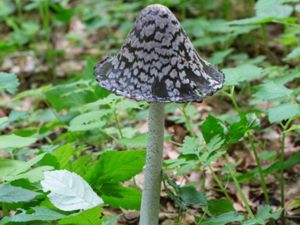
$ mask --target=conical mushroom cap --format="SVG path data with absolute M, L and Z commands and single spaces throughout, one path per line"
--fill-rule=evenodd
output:
M 191 42 L 182 28 L 179 22 L 169 9 L 161 5 L 156 4 L 146 7 L 137 18 L 133 27 L 119 53 L 114 57 L 108 57 L 95 67 L 95 73 L 100 86 L 117 94 L 138 100 L 142 100 L 150 102 L 202 102 L 202 96 L 211 95 L 223 86 L 224 76 L 215 66 L 210 64 L 201 58 L 193 47 Z

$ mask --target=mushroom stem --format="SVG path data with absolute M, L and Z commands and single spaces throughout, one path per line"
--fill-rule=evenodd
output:
M 144 171 L 144 187 L 143 189 L 142 200 L 140 218 L 140 225 L 158 225 L 158 220 L 160 201 L 160 194 L 162 174 L 163 147 L 164 135 L 164 107 L 165 103 L 154 102 L 150 104 L 149 110 L 148 133 L 148 139 L 147 148 L 146 165 Z

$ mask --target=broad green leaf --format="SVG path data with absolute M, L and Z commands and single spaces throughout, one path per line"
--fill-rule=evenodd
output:
M 225 84 L 230 85 L 237 85 L 241 82 L 246 81 L 251 81 L 262 77 L 262 69 L 254 65 L 246 64 L 233 68 L 226 68 L 222 70 L 224 72 L 225 76 Z
M 147 133 L 142 133 L 144 134 L 139 134 L 132 138 L 124 139 L 126 138 L 121 139 L 119 142 L 119 144 L 124 146 L 128 148 L 145 148 L 145 147 L 147 143 L 147 137 L 148 137 Z
M 270 17 L 275 18 L 285 18 L 290 16 L 293 10 L 293 7 L 288 5 L 283 5 L 280 0 L 260 0 L 256 3 L 255 8 L 257 17 L 266 18 Z
M 82 80 L 76 82 L 65 84 L 55 86 L 44 90 L 46 97 L 49 102 L 55 109 L 59 111 L 63 109 L 68 109 L 77 107 L 82 106 L 85 104 L 98 100 L 97 96 L 95 92 L 90 85 L 88 80 Z
M 262 224 L 266 224 L 266 222 L 270 219 L 278 220 L 280 216 L 283 211 L 282 209 L 278 210 L 279 211 L 273 212 L 271 206 L 267 205 L 266 206 L 260 207 L 258 209 L 257 214 L 255 219 L 250 219 L 244 222 L 243 221 L 243 225 L 251 225 Z
M 33 122 L 41 122 L 43 123 L 57 120 L 57 119 L 53 111 L 53 109 L 47 108 L 49 109 L 37 110 L 31 114 L 31 115 L 29 120 Z
M 211 58 L 209 60 L 210 63 L 215 64 L 219 64 L 223 63 L 225 58 L 231 54 L 231 51 L 232 53 L 234 49 L 232 48 L 228 48 L 230 49 L 227 49 L 223 51 L 215 52 Z
M 212 138 L 216 136 L 218 136 L 223 139 L 225 136 L 225 128 L 221 120 L 218 119 L 210 115 L 208 117 L 201 126 L 201 129 L 204 140 L 205 138 L 206 143 L 209 143 Z
M 214 216 L 218 216 L 225 213 L 234 211 L 233 204 L 233 203 L 228 200 L 224 199 L 213 199 L 208 201 L 208 209 L 210 213 Z
M 183 186 L 185 187 L 180 187 L 179 192 L 180 193 L 178 193 L 185 204 L 189 205 L 193 205 L 197 204 L 198 205 L 205 206 L 207 205 L 207 201 L 205 196 L 204 193 L 200 192 L 199 192 L 194 188 L 196 187 L 190 186 Z
M 37 138 L 31 137 L 24 137 L 18 136 L 14 134 L 9 134 L 11 135 L 4 135 L 0 136 L 0 149 L 15 148 L 22 148 L 30 145 L 36 142 L 37 140 Z
M 5 17 L 12 13 L 16 10 L 16 8 L 13 2 L 9 0 L 3 0 L 1 1 L 0 2 L 0 20 L 1 18 L 1 17 Z
M 94 72 L 94 68 L 96 64 L 95 60 L 91 57 L 88 57 L 86 61 L 85 67 L 83 72 L 82 74 L 82 78 L 85 79 L 93 79 L 93 80 L 95 79 Z
M 294 49 L 287 55 L 286 59 L 291 59 L 300 58 L 300 47 L 298 47 Z
M 11 217 L 5 217 L 0 223 L 0 225 L 2 225 L 6 224 L 10 222 L 21 222 L 40 221 L 53 221 L 58 220 L 65 217 L 66 216 L 53 210 L 45 207 L 43 206 L 37 206 L 37 207 L 30 208 L 34 211 L 32 212 L 23 212 L 19 214 L 15 215 Z
M 15 170 L 19 170 L 17 169 L 22 168 L 25 166 L 26 162 L 17 160 L 10 160 L 0 159 L 0 179 L 2 179 L 7 176 L 14 175 Z
M 0 202 L 7 203 L 26 202 L 28 202 L 32 200 L 37 196 L 40 194 L 24 188 L 13 186 L 9 184 L 3 184 L 1 185 L 0 186 Z
M 201 225 L 225 225 L 229 223 L 236 222 L 240 222 L 244 220 L 244 216 L 241 215 L 236 212 L 232 212 L 234 211 L 230 212 L 227 212 L 218 216 L 214 217 L 212 217 L 203 221 L 202 221 Z
M 82 211 L 78 213 L 72 214 L 62 219 L 57 223 L 60 225 L 71 225 L 69 224 L 76 225 L 102 225 L 102 219 L 100 219 L 101 217 L 102 208 L 100 206 L 96 206 L 96 207 Z
M 257 128 L 259 125 L 259 121 L 255 114 L 246 114 L 248 115 L 243 115 L 241 116 L 239 121 L 235 122 L 234 123 L 230 125 L 227 136 L 227 142 L 230 144 L 236 143 L 240 141 L 248 131 Z
M 118 184 L 104 184 L 101 188 L 101 196 L 106 204 L 109 204 L 111 207 L 116 208 L 134 209 L 138 210 L 140 208 L 141 198 L 141 194 L 139 190 L 135 188 L 132 188 L 124 187 Z
M 268 116 L 269 120 L 271 123 L 278 122 L 289 119 L 295 116 L 300 114 L 300 106 L 296 104 L 289 103 L 287 104 L 283 104 L 269 109 L 268 112 Z
M 90 170 L 91 169 L 89 164 L 92 160 L 93 155 L 91 154 L 87 154 L 89 155 L 84 155 L 76 159 L 76 160 L 69 164 L 69 170 L 76 173 L 77 174 L 81 176 L 85 176 L 86 172 Z
M 52 153 L 56 158 L 58 162 L 60 165 L 59 169 L 66 169 L 68 164 L 70 163 L 70 160 L 74 153 L 75 153 L 75 149 L 73 148 L 72 144 L 67 144 L 62 146 L 61 146 L 53 152 Z
M 0 120 L 0 129 L 2 129 L 6 127 L 8 126 L 6 125 L 8 125 L 10 121 L 9 122 L 9 117 L 1 117 Z
M 22 173 L 18 175 L 5 177 L 5 180 L 8 181 L 12 181 L 22 179 L 27 179 L 29 182 L 34 183 L 41 181 L 44 177 L 44 175 L 43 175 L 45 171 L 49 171 L 55 169 L 51 166 L 41 166 L 29 170 L 29 171 Z
M 92 168 L 91 167 L 86 176 L 86 177 L 89 182 L 93 184 L 114 183 L 125 181 L 142 171 L 145 162 L 145 158 L 146 152 L 143 150 L 129 150 L 127 151 L 109 151 L 102 154 L 100 158 Z
M 111 112 L 110 110 L 100 110 L 102 111 L 97 111 L 85 113 L 78 116 L 72 119 L 70 123 L 69 130 L 72 131 L 84 131 L 94 129 L 100 129 L 105 125 L 107 120 L 102 118 Z
M 16 75 L 15 74 L 11 74 L 2 72 L 0 72 L 0 91 L 3 90 L 5 90 L 12 94 L 14 94 L 16 92 L 19 85 L 19 82 Z
M 254 94 L 255 99 L 263 101 L 266 100 L 271 100 L 281 98 L 285 98 L 293 92 L 291 89 L 289 89 L 282 85 L 277 84 L 271 81 L 258 86 L 257 90 Z
M 49 200 L 59 209 L 66 211 L 80 210 L 92 208 L 99 205 L 103 203 L 102 199 L 96 194 L 85 180 L 78 175 L 74 173 L 70 172 L 66 170 L 58 170 L 49 172 L 50 171 L 44 172 L 44 180 L 40 181 L 44 192 L 51 191 L 48 195 Z
M 27 171 L 34 165 L 44 158 L 44 156 L 47 154 L 45 153 L 38 155 L 30 160 L 26 162 L 15 160 L 0 160 L 0 178 L 4 180 L 7 180 L 11 181 L 16 179 L 17 177 L 17 175 L 19 175 Z

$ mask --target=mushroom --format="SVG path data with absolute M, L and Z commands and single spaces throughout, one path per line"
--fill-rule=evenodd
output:
M 211 95 L 223 87 L 224 77 L 223 73 L 218 70 L 216 66 L 210 64 L 200 57 L 193 47 L 191 42 L 182 28 L 179 22 L 169 9 L 162 5 L 156 4 L 145 7 L 137 18 L 134 25 L 121 49 L 115 57 L 108 57 L 96 65 L 94 72 L 97 80 L 100 86 L 116 94 L 140 101 L 146 101 L 150 103 L 149 107 L 148 128 L 149 126 L 147 148 L 146 165 L 144 171 L 144 185 L 142 197 L 140 225 L 154 225 L 158 224 L 159 205 L 161 182 L 162 160 L 164 128 L 164 105 L 169 102 L 175 102 L 179 103 L 190 102 L 202 102 L 204 96 Z

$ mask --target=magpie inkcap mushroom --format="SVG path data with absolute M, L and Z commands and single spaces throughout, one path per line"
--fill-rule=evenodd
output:
M 173 13 L 166 7 L 158 4 L 154 4 L 145 8 L 136 19 L 134 26 L 121 49 L 117 55 L 113 57 L 108 57 L 96 65 L 94 70 L 97 80 L 100 86 L 118 95 L 125 96 L 129 98 L 151 102 L 202 102 L 204 96 L 211 95 L 221 88 L 224 82 L 224 74 L 215 66 L 210 64 L 199 56 L 188 37 Z

